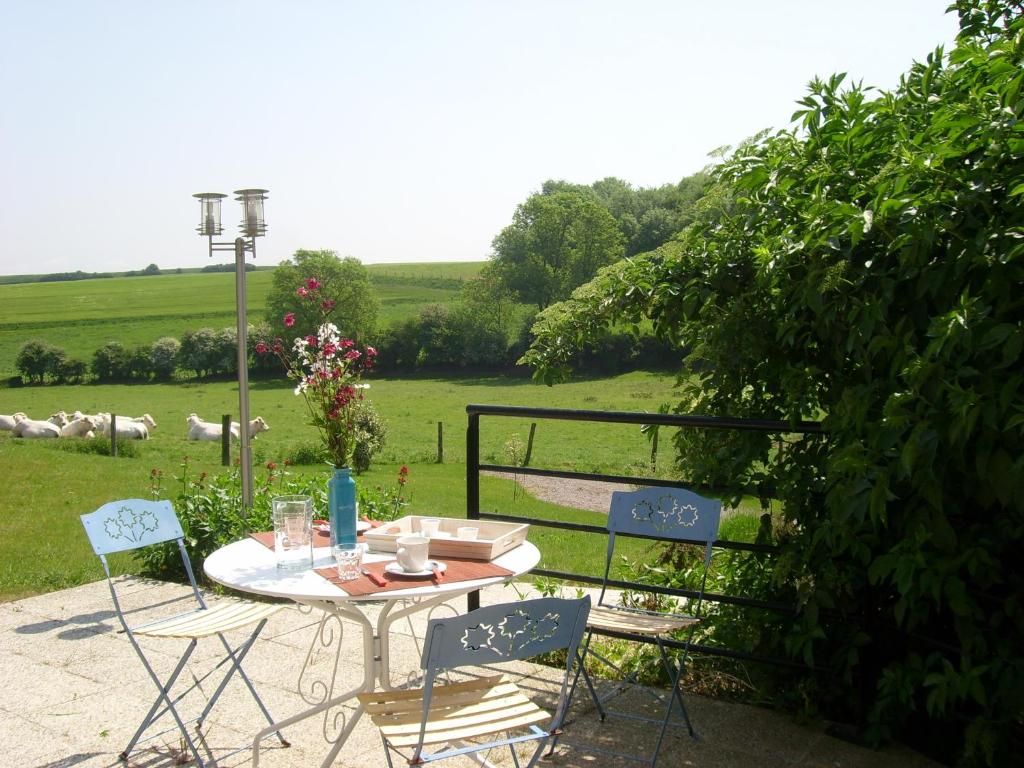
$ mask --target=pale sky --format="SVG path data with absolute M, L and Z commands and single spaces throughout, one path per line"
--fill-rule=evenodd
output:
M 265 211 L 269 233 L 258 242 L 258 264 L 276 264 L 299 248 L 329 248 L 369 263 L 485 259 L 494 235 L 511 220 L 515 207 L 550 177 L 584 184 L 611 175 L 643 187 L 673 183 L 705 166 L 709 151 L 770 127 L 785 128 L 810 78 L 843 71 L 869 85 L 892 88 L 911 64 L 956 36 L 956 16 L 943 14 L 950 0 L 664 0 L 288 1 L 0 0 L 0 274 L 141 269 L 153 261 L 163 269 L 210 264 L 204 239 L 195 234 L 200 208 L 191 193 L 255 187 L 270 189 Z M 240 206 L 229 197 L 223 208 L 226 240 L 236 237 Z

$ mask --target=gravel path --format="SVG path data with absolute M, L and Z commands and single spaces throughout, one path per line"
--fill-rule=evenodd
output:
M 611 502 L 611 496 L 614 491 L 633 490 L 632 486 L 608 482 L 579 480 L 528 475 L 521 475 L 517 478 L 520 485 L 531 495 L 543 501 L 569 507 L 607 513 Z M 485 473 L 508 479 L 509 475 L 494 473 Z

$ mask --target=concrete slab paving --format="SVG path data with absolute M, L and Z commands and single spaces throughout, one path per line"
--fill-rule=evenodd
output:
M 118 625 L 103 581 L 0 606 L 0 738 L 19 765 L 35 768 L 112 768 L 123 764 L 118 758 L 155 696 L 155 689 Z M 668 731 L 660 765 L 671 767 L 748 768 L 776 765 L 797 768 L 935 768 L 936 764 L 898 745 L 875 752 L 828 737 L 822 728 L 799 725 L 781 713 L 690 695 L 686 703 L 702 739 L 694 742 L 683 728 Z M 281 720 L 322 700 L 333 681 L 335 693 L 356 687 L 363 677 L 361 632 L 356 625 L 328 623 L 323 639 L 334 632 L 330 648 L 318 647 L 300 679 L 306 655 L 319 632 L 320 614 L 290 605 L 273 616 L 244 664 L 273 715 Z M 613 717 L 601 723 L 587 695 L 578 696 L 566 723 L 566 742 L 545 765 L 586 768 L 637 764 L 594 750 L 645 751 L 653 746 L 654 727 Z M 251 738 L 266 722 L 243 685 L 237 679 L 229 685 L 203 729 L 200 750 L 211 767 L 251 766 Z M 271 737 L 261 744 L 260 765 L 268 768 L 318 766 L 330 750 L 328 742 L 354 713 L 354 705 L 345 705 L 286 727 L 287 749 Z M 156 609 L 136 616 L 170 615 L 189 607 L 190 590 L 180 585 L 133 577 L 118 577 L 119 592 L 131 608 L 156 603 Z M 410 623 L 401 620 L 392 627 L 391 662 L 394 684 L 418 680 L 420 652 L 416 638 L 423 635 L 428 617 L 416 614 Z M 333 765 L 348 768 L 384 765 L 384 754 L 377 731 L 366 716 L 360 720 Z M 522 662 L 501 668 L 544 707 L 554 706 L 562 676 L 558 669 Z M 131 755 L 129 766 L 160 768 L 175 765 L 181 756 L 181 739 L 173 729 L 140 744 Z M 170 670 L 187 641 L 145 639 L 147 653 L 162 675 Z M 219 642 L 211 638 L 201 644 L 181 682 L 192 681 L 222 655 Z M 221 675 L 214 674 L 180 703 L 183 716 L 190 719 L 201 711 Z M 482 604 L 518 601 L 528 595 L 525 588 L 497 587 L 483 592 Z M 648 706 L 643 692 L 632 691 L 619 698 L 617 706 L 634 713 Z M 464 595 L 434 615 L 465 612 Z M 490 755 L 496 766 L 514 765 L 507 749 Z M 446 766 L 475 765 L 467 757 L 445 762 Z M 531 745 L 516 749 L 521 760 L 530 757 Z M 462 674 L 492 674 L 497 670 L 483 667 Z M 375 620 L 382 603 L 365 608 Z M 209 602 L 237 599 L 210 594 Z M 228 637 L 236 642 L 246 635 L 238 631 Z

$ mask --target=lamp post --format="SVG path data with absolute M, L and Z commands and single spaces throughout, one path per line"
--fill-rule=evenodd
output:
M 245 253 L 251 253 L 255 259 L 256 239 L 266 233 L 263 205 L 268 190 L 262 189 L 244 189 L 235 191 L 237 201 L 242 202 L 242 220 L 239 228 L 244 237 L 238 237 L 232 242 L 214 242 L 214 236 L 222 234 L 221 215 L 221 202 L 227 195 L 220 193 L 199 193 L 192 195 L 200 201 L 200 223 L 197 230 L 200 235 L 208 238 L 210 257 L 216 251 L 233 251 L 235 255 L 239 402 L 239 453 L 243 503 L 246 508 L 252 507 L 253 498 L 252 466 L 248 432 L 249 414 L 247 325 Z

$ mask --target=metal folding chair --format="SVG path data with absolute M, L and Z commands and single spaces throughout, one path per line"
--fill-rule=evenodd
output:
M 429 621 L 421 665 L 424 671 L 424 686 L 420 689 L 359 694 L 358 700 L 380 731 L 389 768 L 393 768 L 392 752 L 406 759 L 409 765 L 419 765 L 461 755 L 469 756 L 482 765 L 492 765 L 479 752 L 508 746 L 516 768 L 520 765 L 514 745 L 531 741 L 539 742 L 527 766 L 535 766 L 549 738 L 559 733 L 568 703 L 567 693 L 570 674 L 590 607 L 590 598 L 576 600 L 546 598 L 480 608 L 463 616 Z M 501 674 L 453 684 L 434 684 L 438 674 L 454 668 L 520 660 L 561 648 L 567 649 L 567 663 L 554 716 L 537 706 L 516 685 Z M 482 743 L 468 743 L 469 739 L 489 737 L 502 733 L 504 737 Z
M 166 713 L 170 714 L 197 765 L 202 768 L 203 761 L 175 705 L 214 672 L 228 663 L 229 668 L 196 721 L 197 733 L 234 673 L 238 673 L 268 722 L 273 720 L 248 677 L 240 666 L 267 621 L 281 606 L 261 603 L 234 603 L 208 608 L 198 590 L 188 555 L 183 542 L 183 532 L 170 501 L 153 502 L 141 499 L 126 499 L 105 504 L 94 512 L 80 516 L 90 543 L 102 563 L 119 621 L 158 692 L 157 697 L 120 758 L 126 761 L 143 733 Z M 176 540 L 198 607 L 180 614 L 135 626 L 129 625 L 115 589 L 106 555 L 135 549 L 172 540 Z M 228 654 L 208 672 L 172 700 L 171 690 L 196 647 L 199 639 L 216 634 Z M 140 646 L 137 637 L 183 638 L 190 641 L 167 681 L 161 681 Z M 257 625 L 249 638 L 233 649 L 222 633 L 254 624 Z M 281 743 L 288 747 L 288 742 L 278 733 Z
M 697 737 L 684 703 L 679 685 L 700 613 L 714 542 L 717 538 L 721 513 L 721 501 L 702 497 L 687 490 L 664 487 L 650 487 L 634 492 L 613 492 L 607 525 L 608 537 L 605 569 L 598 603 L 591 611 L 587 623 L 586 636 L 578 653 L 577 668 L 569 694 L 570 703 L 582 675 L 602 721 L 610 714 L 630 719 L 661 724 L 653 753 L 649 756 L 613 753 L 617 756 L 656 766 L 667 727 L 685 725 L 693 739 Z M 699 588 L 687 614 L 643 610 L 606 603 L 608 581 L 615 550 L 616 533 L 644 536 L 704 545 L 704 556 Z M 658 719 L 625 712 L 607 710 L 605 703 L 638 681 L 590 646 L 595 633 L 621 637 L 629 635 L 657 645 L 661 661 L 672 686 L 665 697 L 651 691 L 654 697 L 666 705 L 664 716 Z M 584 663 L 589 655 L 623 675 L 625 681 L 603 697 L 599 697 Z M 680 658 L 674 663 L 666 651 L 665 640 L 684 629 L 689 629 Z M 677 702 L 682 715 L 682 723 L 672 718 L 673 710 Z

